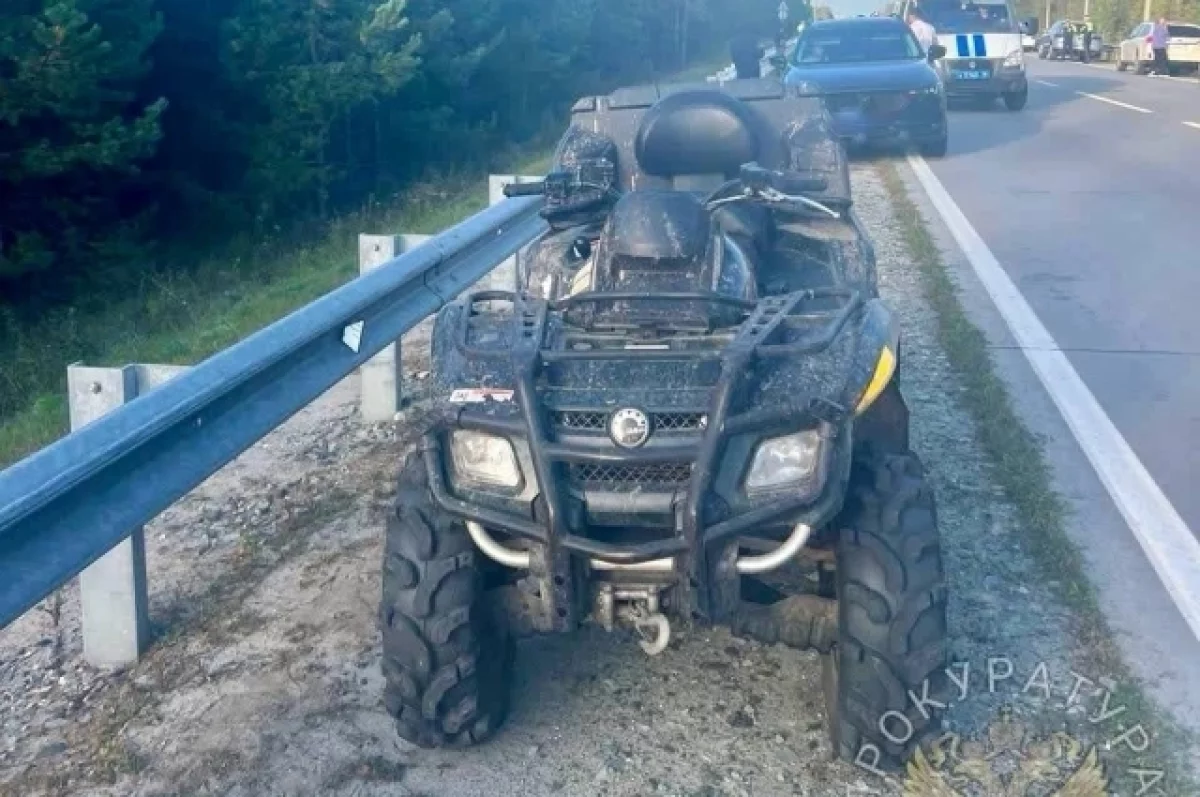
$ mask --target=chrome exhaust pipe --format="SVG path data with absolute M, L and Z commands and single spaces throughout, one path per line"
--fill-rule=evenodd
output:
M 740 556 L 736 563 L 736 571 L 742 575 L 755 575 L 765 573 L 778 568 L 796 556 L 806 543 L 812 532 L 811 525 L 800 523 L 795 526 L 790 536 L 777 548 L 765 554 Z M 530 555 L 528 551 L 519 551 L 504 546 L 498 542 L 477 521 L 466 521 L 467 530 L 474 543 L 485 555 L 502 565 L 518 569 L 528 569 L 530 565 Z M 668 572 L 674 567 L 674 558 L 666 558 L 631 564 L 623 564 L 592 558 L 589 563 L 592 569 L 606 571 L 637 571 Z

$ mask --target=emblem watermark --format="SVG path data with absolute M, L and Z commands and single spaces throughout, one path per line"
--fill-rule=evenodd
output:
M 1024 795 L 1033 786 L 1058 781 L 1072 790 L 1053 793 L 1101 797 L 1110 793 L 1099 752 L 1129 752 L 1136 763 L 1126 766 L 1125 773 L 1136 786 L 1135 797 L 1166 794 L 1162 790 L 1167 774 L 1164 768 L 1147 762 L 1152 748 L 1152 736 L 1142 723 L 1134 720 L 1116 695 L 1117 685 L 1108 679 L 1094 679 L 1071 670 L 1055 678 L 1051 666 L 1040 661 L 1028 673 L 1019 673 L 1011 656 L 988 657 L 985 667 L 972 668 L 971 662 L 956 662 L 944 669 L 946 694 L 931 694 L 936 690 L 927 679 L 918 690 L 908 690 L 909 705 L 924 719 L 968 700 L 973 693 L 1037 699 L 1053 709 L 1084 715 L 1100 742 L 1089 750 L 1071 735 L 1059 731 L 1041 739 L 1007 716 L 987 727 L 982 742 L 967 741 L 949 732 L 934 740 L 927 754 L 919 749 L 908 764 L 905 795 L 959 795 L 951 784 L 970 782 L 983 793 Z M 878 719 L 879 734 L 894 744 L 905 745 L 917 732 L 907 713 L 891 710 Z M 880 768 L 881 750 L 874 743 L 862 743 L 853 764 L 884 779 L 889 775 Z M 1004 774 L 997 774 L 990 765 L 1009 754 L 1013 760 Z

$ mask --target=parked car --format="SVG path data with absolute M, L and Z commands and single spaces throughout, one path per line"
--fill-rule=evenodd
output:
M 1085 23 L 1074 20 L 1061 19 L 1056 21 L 1045 30 L 1037 41 L 1038 58 L 1054 60 L 1073 60 L 1082 61 L 1099 60 L 1103 54 L 1103 43 L 1101 35 L 1093 30 L 1091 35 L 1089 51 L 1084 55 L 1084 38 Z
M 1167 52 L 1169 68 L 1173 75 L 1179 72 L 1200 70 L 1200 25 L 1180 22 L 1168 22 L 1168 31 L 1169 37 Z M 1143 22 L 1135 27 L 1127 38 L 1120 43 L 1117 56 L 1117 70 L 1124 71 L 1132 65 L 1138 74 L 1147 74 L 1153 66 L 1153 54 L 1150 44 L 1150 37 L 1153 22 Z
M 909 9 L 916 7 L 936 31 L 937 41 L 946 51 L 945 57 L 937 60 L 934 65 L 943 79 L 948 100 L 969 100 L 975 103 L 992 103 L 1001 98 L 1006 108 L 1015 112 L 1024 109 L 1028 98 L 1028 84 L 1022 38 L 1027 26 L 1019 23 L 1010 0 L 904 0 L 900 7 L 901 19 L 905 18 Z
M 824 98 L 838 135 L 849 144 L 911 143 L 927 156 L 939 157 L 945 154 L 948 141 L 947 108 L 945 86 L 933 64 L 946 53 L 943 46 L 935 43 L 926 54 L 908 26 L 892 16 L 818 21 L 808 26 L 797 42 L 786 78 L 788 84 L 816 87 Z
M 1039 25 L 1037 17 L 1031 17 L 1020 21 L 1019 26 L 1021 33 L 1022 50 L 1025 52 L 1033 52 L 1037 50 Z

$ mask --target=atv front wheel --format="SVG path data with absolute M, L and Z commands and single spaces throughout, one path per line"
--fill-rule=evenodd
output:
M 386 707 L 396 720 L 399 736 L 422 747 L 466 746 L 483 741 L 502 723 L 507 711 L 512 654 L 511 642 L 501 622 L 494 622 L 485 605 L 479 556 L 462 522 L 440 512 L 432 503 L 423 456 L 411 453 L 401 471 L 395 509 L 387 521 L 382 590 L 381 621 Z
M 841 530 L 836 549 L 839 638 L 835 652 L 825 656 L 825 687 L 829 728 L 835 755 L 848 761 L 859 761 L 886 770 L 901 768 L 937 723 L 936 709 L 923 702 L 919 707 L 909 695 L 945 703 L 947 651 L 946 597 L 935 505 L 920 462 L 912 452 L 900 455 L 870 456 L 854 467 L 846 508 L 847 527 Z M 864 750 L 870 745 L 878 754 Z

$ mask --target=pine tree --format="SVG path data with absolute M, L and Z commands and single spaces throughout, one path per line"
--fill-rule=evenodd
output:
M 228 24 L 226 39 L 227 65 L 235 80 L 255 101 L 257 115 L 249 132 L 251 171 L 245 188 L 262 203 L 263 213 L 273 216 L 281 205 L 312 203 L 322 216 L 326 213 L 330 187 L 340 174 L 330 151 L 335 126 L 362 104 L 392 95 L 411 79 L 418 65 L 419 36 L 408 31 L 404 0 L 246 0 L 240 14 Z
M 160 100 L 144 105 L 136 104 L 138 82 L 145 73 L 144 55 L 160 28 L 149 0 L 8 0 L 0 10 L 0 280 L 77 262 L 125 233 L 123 226 L 145 208 L 128 195 L 138 173 L 138 165 L 153 152 L 160 136 L 159 118 L 166 104 Z

